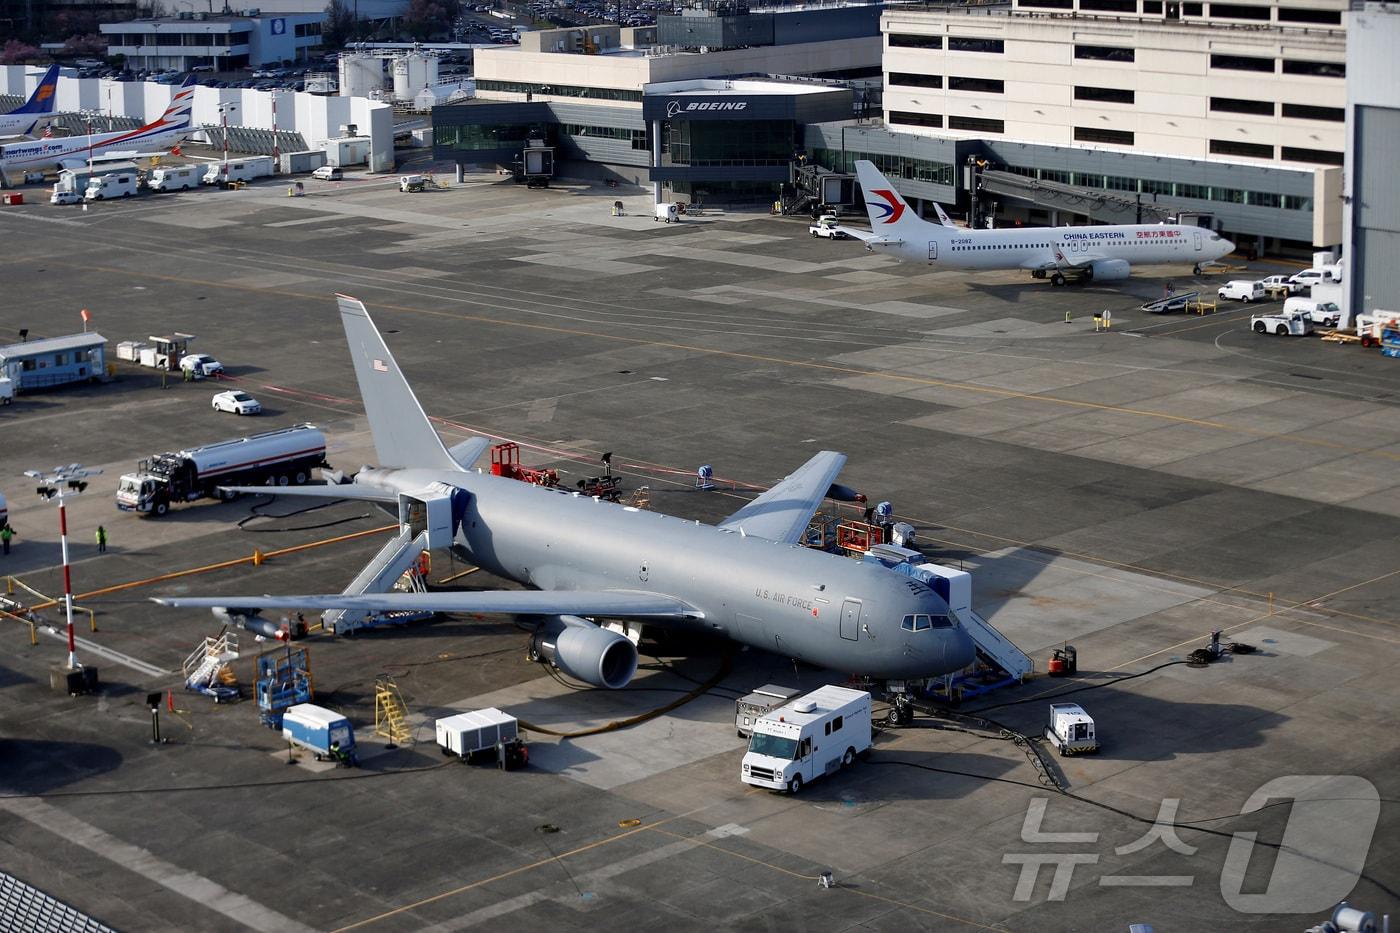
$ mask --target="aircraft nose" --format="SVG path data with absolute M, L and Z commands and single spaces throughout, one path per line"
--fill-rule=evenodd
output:
M 1234 252 L 1236 248 L 1235 243 L 1227 239 L 1222 238 L 1220 259 Z
M 975 659 L 975 645 L 972 638 L 966 629 L 960 625 L 947 634 L 944 640 L 944 657 L 945 665 L 951 670 L 961 669 L 971 664 Z

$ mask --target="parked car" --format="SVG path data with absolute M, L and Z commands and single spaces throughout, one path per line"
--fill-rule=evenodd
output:
M 217 359 L 205 354 L 189 354 L 181 358 L 179 365 L 181 370 L 191 372 L 201 378 L 224 372 L 224 367 Z
M 336 166 L 323 165 L 315 169 L 312 173 L 312 177 L 319 180 L 332 181 L 339 181 L 343 179 L 343 171 L 340 167 Z
M 1227 282 L 1218 289 L 1218 299 L 1223 300 L 1235 300 L 1247 303 L 1256 300 L 1260 300 L 1266 297 L 1262 282 L 1249 280 L 1233 280 Z
M 70 190 L 54 190 L 50 198 L 50 203 L 54 204 L 63 205 L 77 204 L 82 202 L 84 198 L 82 193 Z
M 213 396 L 212 403 L 213 410 L 241 415 L 254 415 L 260 413 L 261 409 L 260 403 L 248 393 L 236 390 L 219 393 Z
M 1272 288 L 1287 288 L 1289 295 L 1295 295 L 1302 291 L 1303 286 L 1293 281 L 1290 276 L 1281 274 L 1265 277 L 1260 283 L 1266 290 Z

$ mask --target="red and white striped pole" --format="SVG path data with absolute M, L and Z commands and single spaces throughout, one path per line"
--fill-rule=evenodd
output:
M 76 659 L 70 565 L 68 555 L 66 517 L 66 507 L 61 486 L 58 493 L 58 506 L 60 522 L 61 548 L 65 603 L 68 653 L 68 668 L 75 671 L 79 666 Z
M 86 477 L 102 473 L 102 469 L 86 469 L 79 463 L 55 468 L 47 473 L 36 470 L 27 470 L 24 475 L 38 482 L 37 493 L 43 501 L 51 501 L 56 495 L 58 502 L 63 579 L 69 670 L 76 670 L 80 667 L 76 657 L 76 641 L 73 620 L 73 602 L 67 533 L 66 506 L 66 496 L 81 494 L 87 487 Z

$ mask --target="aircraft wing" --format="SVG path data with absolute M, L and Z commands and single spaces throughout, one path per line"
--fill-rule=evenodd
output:
M 123 162 L 134 161 L 138 159 L 163 158 L 170 155 L 170 150 L 168 148 L 154 151 L 123 150 L 119 151 L 110 150 L 93 155 L 89 161 L 85 153 L 75 154 L 71 157 L 61 160 L 62 167 L 77 169 L 86 167 L 90 160 L 93 165 L 110 162 Z
M 152 598 L 157 604 L 173 607 L 193 607 L 247 610 L 307 608 L 376 611 L 414 610 L 440 612 L 493 613 L 529 615 L 573 615 L 623 619 L 656 620 L 677 620 L 699 618 L 703 613 L 683 601 L 666 595 L 635 591 L 496 590 L 417 593 L 401 592 L 361 595 L 328 594 L 320 595 L 179 597 Z
M 838 226 L 837 230 L 843 234 L 852 238 L 867 242 L 883 240 L 884 238 L 872 232 L 861 229 L 842 226 Z
M 846 455 L 832 451 L 821 451 L 785 479 L 721 522 L 718 527 L 791 544 L 800 543 L 813 515 L 831 490 L 834 479 L 846 462 Z
M 1048 271 L 1080 269 L 1088 266 L 1095 262 L 1112 258 L 1108 256 L 1099 254 L 1093 254 L 1077 257 L 1073 260 L 1066 258 L 1062 251 L 1057 249 L 1055 254 L 1057 258 L 1053 261 L 1043 262 L 1032 262 L 1024 267 L 1033 270 L 1041 270 Z
M 221 490 L 240 494 L 261 495 L 295 496 L 333 500 L 357 500 L 390 503 L 398 503 L 398 493 L 394 490 L 379 486 L 348 484 L 338 484 L 303 486 L 219 486 Z

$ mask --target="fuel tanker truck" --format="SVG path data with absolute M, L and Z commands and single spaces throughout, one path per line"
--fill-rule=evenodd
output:
M 232 499 L 236 494 L 222 492 L 219 487 L 238 485 L 300 486 L 310 480 L 312 468 L 325 467 L 326 442 L 323 433 L 310 423 L 179 451 L 159 454 L 140 461 L 136 471 L 122 475 L 116 495 L 116 505 L 121 510 L 164 515 L 172 505 L 204 498 Z

